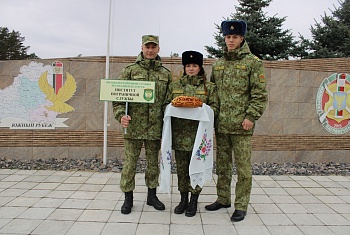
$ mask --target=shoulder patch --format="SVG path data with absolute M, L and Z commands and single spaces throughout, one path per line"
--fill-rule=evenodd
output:
M 127 68 L 128 68 L 136 64 L 137 63 L 133 63 L 129 64 L 126 66 L 124 67 Z
M 163 68 L 169 72 L 170 72 L 170 70 L 162 65 L 162 69 Z
M 252 54 L 249 54 L 250 56 L 251 57 L 256 60 L 256 61 L 261 62 L 261 58 L 260 60 L 256 55 Z

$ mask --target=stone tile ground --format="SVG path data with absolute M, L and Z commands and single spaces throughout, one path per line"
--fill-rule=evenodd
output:
M 219 234 L 248 235 L 277 235 L 328 234 L 345 235 L 350 234 L 350 176 L 333 175 L 321 176 L 267 175 L 254 175 L 252 194 L 247 216 L 245 220 L 237 223 L 231 223 L 230 218 L 234 209 L 233 207 L 213 212 L 206 211 L 203 206 L 216 200 L 216 191 L 215 186 L 216 176 L 206 184 L 199 198 L 199 207 L 197 216 L 190 218 L 172 213 L 180 198 L 176 187 L 177 179 L 173 173 L 173 185 L 171 195 L 163 194 L 158 194 L 160 200 L 166 204 L 166 211 L 157 211 L 145 204 L 146 196 L 146 187 L 144 183 L 144 173 L 138 173 L 136 177 L 135 201 L 132 213 L 128 215 L 121 214 L 120 210 L 124 197 L 119 187 L 120 173 L 110 172 L 37 170 L 19 170 L 1 169 L 0 174 L 0 234 L 66 234 L 92 234 L 153 235 L 157 234 L 164 235 L 190 234 L 203 235 Z M 234 193 L 234 182 L 232 192 Z

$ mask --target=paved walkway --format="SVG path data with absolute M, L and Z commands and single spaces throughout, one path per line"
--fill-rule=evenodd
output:
M 199 211 L 195 217 L 189 218 L 184 215 L 173 214 L 173 210 L 179 201 L 179 194 L 174 186 L 172 195 L 158 194 L 159 198 L 166 204 L 166 211 L 157 211 L 145 203 L 147 189 L 144 185 L 144 174 L 138 174 L 136 178 L 136 188 L 134 194 L 134 207 L 132 213 L 128 215 L 122 215 L 119 211 L 125 197 L 119 189 L 120 173 L 105 173 L 70 171 L 60 171 L 0 170 L 0 234 L 67 234 L 78 235 L 83 234 L 158 235 L 173 235 L 182 234 L 211 235 L 232 234 L 263 235 L 267 234 L 288 235 L 310 234 L 315 235 L 350 235 L 350 176 L 254 176 L 252 194 L 247 216 L 245 220 L 237 223 L 232 223 L 229 218 L 233 212 L 233 207 L 213 212 L 206 211 L 203 206 L 216 200 L 215 178 L 205 186 L 199 198 Z M 173 185 L 177 184 L 176 175 L 173 175 Z

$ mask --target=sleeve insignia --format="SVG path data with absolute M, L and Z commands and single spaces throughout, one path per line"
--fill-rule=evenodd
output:
M 266 79 L 265 81 L 265 77 L 264 74 L 260 74 L 259 77 L 259 82 L 261 83 L 265 83 Z

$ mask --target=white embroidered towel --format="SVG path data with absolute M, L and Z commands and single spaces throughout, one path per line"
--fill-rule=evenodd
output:
M 171 120 L 171 116 L 175 117 L 194 120 L 198 120 L 199 124 L 190 163 L 189 172 L 193 189 L 197 184 L 202 187 L 204 183 L 211 179 L 212 175 L 213 159 L 213 134 L 214 114 L 212 109 L 204 103 L 202 107 L 194 108 L 175 107 L 171 105 L 168 105 L 165 110 L 161 149 L 161 160 L 160 169 L 161 177 L 159 191 L 162 192 L 168 192 L 170 195 L 171 181 L 172 143 Z
M 205 105 L 204 108 L 208 117 L 208 121 L 200 120 L 197 132 L 193 150 L 192 154 L 189 168 L 189 172 L 191 183 L 192 188 L 195 188 L 197 184 L 202 188 L 206 182 L 211 180 L 212 176 L 213 162 L 213 143 L 214 121 L 214 112 L 209 106 Z

